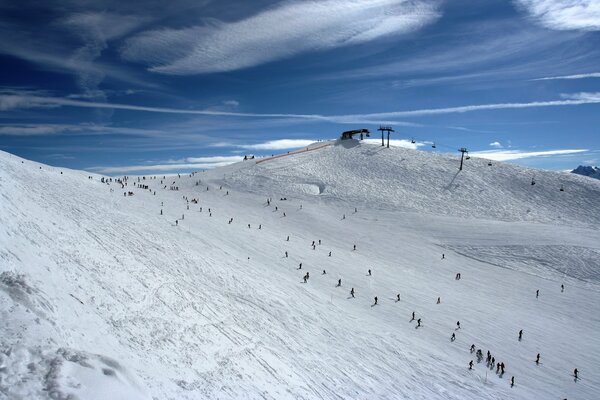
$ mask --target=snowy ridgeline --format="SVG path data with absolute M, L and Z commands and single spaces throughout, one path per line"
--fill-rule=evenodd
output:
M 86 172 L 53 168 L 0 152 L 0 399 L 213 399 L 356 399 L 488 399 L 596 398 L 600 392 L 600 269 L 600 235 L 597 209 L 600 182 L 574 175 L 534 170 L 472 158 L 457 175 L 458 159 L 449 156 L 349 142 L 257 163 L 252 160 L 194 175 L 130 177 L 125 187 Z M 506 372 L 497 371 L 497 363 L 504 363 Z M 495 365 L 486 361 L 488 349 Z

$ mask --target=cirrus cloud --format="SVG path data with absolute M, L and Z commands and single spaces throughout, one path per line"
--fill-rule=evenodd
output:
M 158 73 L 177 75 L 187 75 L 231 71 L 247 68 L 309 51 L 317 51 L 363 43 L 382 38 L 396 36 L 415 31 L 439 18 L 438 0 L 373 0 L 368 2 L 360 0 L 325 0 L 321 1 L 286 2 L 244 19 L 233 22 L 212 21 L 203 25 L 176 29 L 162 29 L 147 31 L 129 39 L 120 51 L 125 60 L 150 64 L 149 70 Z
M 587 149 L 563 149 L 559 150 L 533 151 L 509 150 L 492 150 L 469 152 L 469 155 L 476 158 L 482 158 L 497 161 L 509 161 L 528 158 L 539 157 L 547 157 L 552 156 L 567 155 L 586 152 L 590 150 Z
M 545 27 L 556 30 L 569 30 L 596 31 L 600 30 L 600 0 L 516 0 L 515 2 L 519 8 L 524 9 L 532 18 Z

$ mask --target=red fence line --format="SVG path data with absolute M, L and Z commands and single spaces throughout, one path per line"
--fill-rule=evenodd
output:
M 273 156 L 266 158 L 261 159 L 256 161 L 256 164 L 258 164 L 265 161 L 268 161 L 287 156 L 296 155 L 294 154 L 299 154 L 316 150 L 333 145 L 333 143 L 327 143 L 320 146 L 311 148 L 301 149 L 303 150 L 298 150 L 284 154 L 280 154 L 275 156 Z

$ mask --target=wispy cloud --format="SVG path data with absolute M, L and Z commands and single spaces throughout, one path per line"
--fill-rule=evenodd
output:
M 512 150 L 493 150 L 469 152 L 470 157 L 483 158 L 498 161 L 507 161 L 523 159 L 527 158 L 556 156 L 573 154 L 586 152 L 590 150 L 587 149 L 565 149 L 561 150 L 532 151 Z
M 511 19 L 496 20 L 491 24 L 487 21 L 479 21 L 467 24 L 449 32 L 435 44 L 424 42 L 421 49 L 417 37 L 416 50 L 400 57 L 389 57 L 367 66 L 362 63 L 357 67 L 322 75 L 320 79 L 331 80 L 366 79 L 370 81 L 384 77 L 392 77 L 394 87 L 410 87 L 480 81 L 496 81 L 506 79 L 532 79 L 536 72 L 580 68 L 582 60 L 589 59 L 591 54 L 595 53 L 595 47 L 589 43 L 581 40 L 585 33 L 575 32 L 549 33 L 545 30 L 534 26 L 523 26 L 523 23 Z M 562 47 L 560 54 L 555 50 Z M 477 32 L 477 36 L 473 36 L 473 32 Z
M 574 80 L 581 79 L 596 78 L 600 78 L 600 71 L 595 73 L 578 74 L 570 75 L 556 76 L 533 79 L 534 81 L 553 80 Z
M 273 140 L 261 143 L 255 144 L 251 144 L 239 145 L 235 146 L 237 147 L 250 150 L 278 150 L 291 149 L 296 148 L 305 147 L 315 142 L 315 140 L 305 139 L 281 139 L 279 140 Z
M 204 157 L 189 157 L 185 159 L 186 162 L 191 163 L 231 163 L 236 162 L 242 159 L 238 156 L 206 156 Z
M 69 59 L 73 61 L 73 65 L 85 65 L 93 63 L 95 59 L 99 57 L 108 46 L 108 41 L 120 37 L 136 28 L 143 22 L 143 18 L 131 16 L 126 16 L 105 12 L 73 13 L 60 22 L 64 28 L 76 34 L 83 42 L 83 46 L 78 48 L 70 55 Z M 92 69 L 88 68 L 82 68 L 78 70 L 78 83 L 85 93 L 100 99 L 105 99 L 104 93 L 97 88 L 105 77 L 103 70 L 99 68 Z
M 210 169 L 231 164 L 235 162 L 242 161 L 242 157 L 240 156 L 236 157 L 225 157 L 228 161 L 214 161 L 224 157 L 199 157 L 207 160 L 207 162 L 168 163 L 139 165 L 119 166 L 99 166 L 87 168 L 88 170 L 103 174 L 122 174 L 137 173 L 152 172 L 156 173 L 160 172 L 194 170 Z
M 380 123 L 394 118 L 413 117 L 492 110 L 569 106 L 600 103 L 600 92 L 581 92 L 570 94 L 562 94 L 562 100 L 539 101 L 520 103 L 499 103 L 461 106 L 441 108 L 423 109 L 361 114 L 337 115 L 277 113 L 251 113 L 210 110 L 196 110 L 141 106 L 125 104 L 86 101 L 64 98 L 38 96 L 26 94 L 0 94 L 0 110 L 4 111 L 19 108 L 55 107 L 60 106 L 108 109 L 161 113 L 198 115 L 261 118 L 285 118 L 340 123 L 353 123 L 357 121 L 373 123 Z
M 413 149 L 417 149 L 426 145 L 426 143 L 418 142 L 412 143 L 412 140 L 398 139 L 389 139 L 390 146 L 406 148 Z M 363 141 L 370 144 L 381 144 L 381 139 L 364 139 Z M 385 140 L 386 146 L 387 144 L 387 140 Z
M 542 25 L 548 28 L 558 30 L 574 30 L 595 31 L 600 30 L 600 1 L 596 0 L 514 0 L 518 7 L 525 10 L 532 18 Z
M 501 148 L 503 147 L 501 143 L 497 141 L 493 142 L 489 144 L 490 147 Z
M 258 65 L 310 51 L 318 51 L 367 42 L 382 38 L 391 37 L 414 31 L 436 20 L 440 15 L 437 0 L 373 0 L 368 2 L 360 0 L 323 0 L 321 1 L 285 2 L 239 21 L 227 23 L 211 21 L 203 25 L 178 29 L 164 29 L 148 31 L 129 39 L 122 49 L 122 56 L 125 60 L 148 63 L 151 71 L 167 74 L 184 75 L 231 71 Z
M 114 135 L 119 134 L 124 135 L 147 136 L 157 136 L 165 133 L 160 131 L 137 128 L 133 128 L 106 126 L 93 124 L 82 124 L 78 125 L 72 124 L 13 124 L 9 125 L 0 125 L 0 135 L 9 136 L 37 136 L 68 135 L 72 134 L 81 135 L 100 135 L 109 134 Z

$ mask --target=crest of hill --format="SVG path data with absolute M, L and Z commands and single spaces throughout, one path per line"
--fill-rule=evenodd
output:
M 258 163 L 246 162 L 220 168 L 208 173 L 214 180 L 241 190 L 258 193 L 269 193 L 303 197 L 317 197 L 326 202 L 341 202 L 362 207 L 472 218 L 508 221 L 527 221 L 588 226 L 600 223 L 600 216 L 596 211 L 596 199 L 600 198 L 600 183 L 572 174 L 528 168 L 476 158 L 465 160 L 463 170 L 459 171 L 460 157 L 456 156 L 402 148 L 389 148 L 353 141 L 334 142 L 315 151 L 302 151 Z

